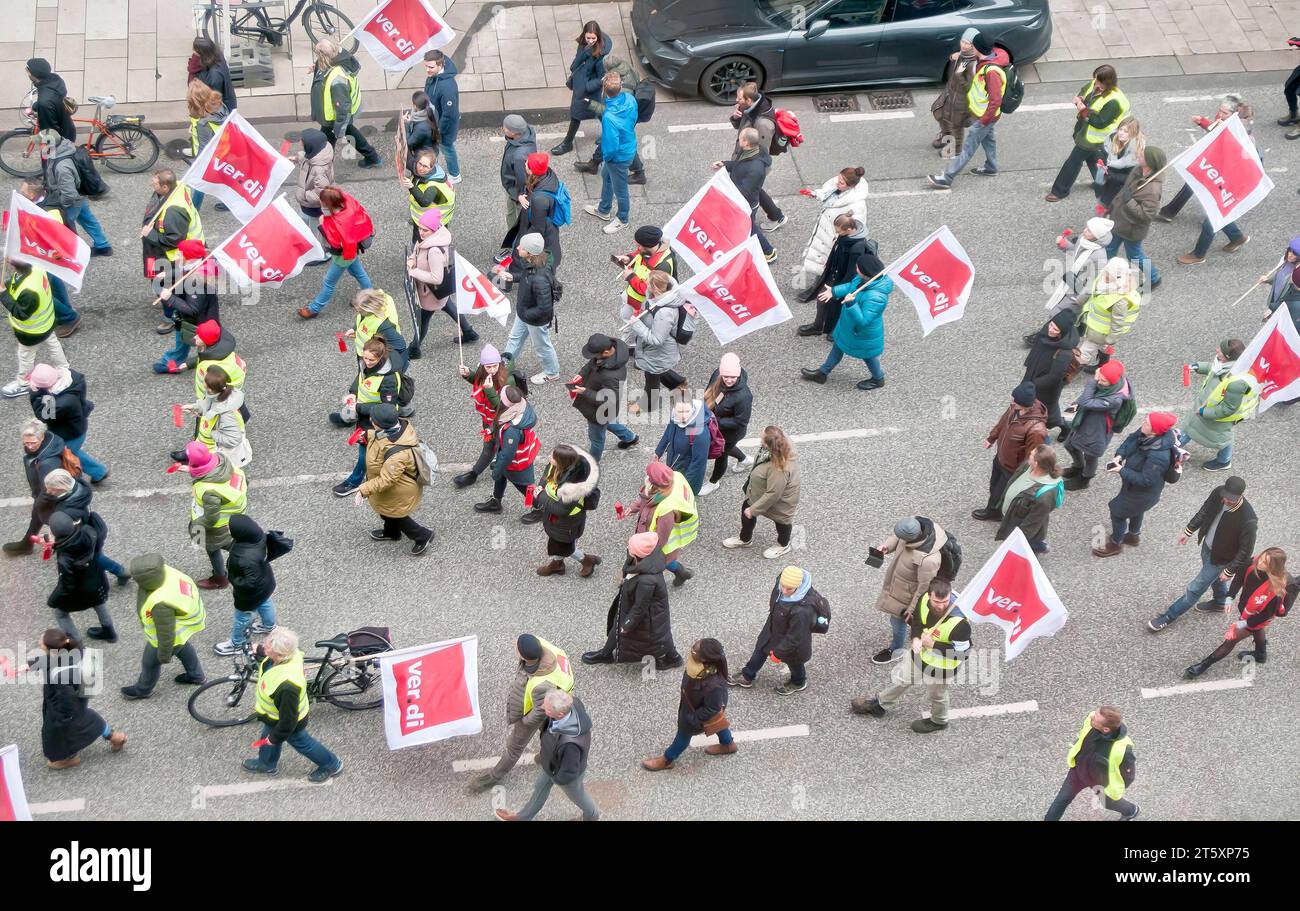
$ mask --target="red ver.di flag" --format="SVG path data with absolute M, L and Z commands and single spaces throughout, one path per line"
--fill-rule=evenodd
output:
M 313 233 L 282 195 L 235 232 L 213 251 L 212 255 L 227 273 L 244 288 L 254 285 L 278 287 L 285 281 L 301 272 L 305 265 L 325 258 L 326 254 Z
M 458 313 L 472 315 L 485 313 L 505 326 L 512 311 L 509 299 L 482 273 L 457 252 L 455 259 L 455 272 L 457 280 L 455 305 Z
M 1264 169 L 1255 146 L 1239 116 L 1235 114 L 1208 133 L 1174 160 L 1173 165 L 1200 202 L 1212 227 L 1216 231 L 1237 220 L 1262 200 L 1274 186 Z
M 389 750 L 395 750 L 459 736 L 481 733 L 482 725 L 478 699 L 477 635 L 388 652 L 378 658 L 382 674 L 385 734 Z
M 442 48 L 455 39 L 455 32 L 435 11 L 429 0 L 385 0 L 378 4 L 348 36 L 356 38 L 385 70 L 404 71 L 421 61 L 427 51 Z
M 246 222 L 272 202 L 279 187 L 294 169 L 293 162 L 281 155 L 237 111 L 231 113 L 200 152 L 182 179 L 187 186 L 218 197 L 241 222 Z
M 32 817 L 28 805 L 19 768 L 19 757 L 17 745 L 0 748 L 0 821 L 31 821 Z
M 989 622 L 999 625 L 1007 633 L 1005 660 L 1009 662 L 1023 651 L 1029 642 L 1038 637 L 1053 635 L 1065 625 L 1068 614 L 1036 558 L 1023 532 L 1017 527 L 961 592 L 958 605 L 971 623 Z
M 1235 363 L 1233 375 L 1240 376 L 1251 374 L 1259 385 L 1260 401 L 1257 413 L 1262 413 L 1278 402 L 1291 400 L 1300 397 L 1300 337 L 1285 305 L 1281 305 L 1273 314 Z
M 914 304 L 925 336 L 941 325 L 961 319 L 968 302 L 975 272 L 971 260 L 946 224 L 891 264 L 885 271 Z
M 77 233 L 16 192 L 12 192 L 10 206 L 4 217 L 6 232 L 5 255 L 8 259 L 33 265 L 60 279 L 75 290 L 80 290 L 90 256 L 90 247 Z
M 757 330 L 776 325 L 791 319 L 792 315 L 771 274 L 757 238 L 752 238 L 679 287 L 679 293 L 704 316 L 722 346 Z
M 720 169 L 673 217 L 664 227 L 664 235 L 672 248 L 695 273 L 701 272 L 745 242 L 751 233 L 751 209 L 724 169 Z

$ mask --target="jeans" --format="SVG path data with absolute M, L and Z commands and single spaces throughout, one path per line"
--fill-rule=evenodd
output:
M 616 218 L 625 225 L 629 218 L 630 203 L 628 187 L 628 178 L 629 162 L 621 162 L 603 161 L 601 171 L 602 188 L 598 208 L 601 212 L 609 212 L 613 200 L 617 200 Z
M 449 138 L 444 135 L 441 140 L 441 148 L 447 174 L 450 178 L 460 178 L 460 172 L 457 151 L 454 138 Z
M 907 622 L 901 618 L 890 614 L 889 618 L 891 630 L 891 636 L 889 647 L 891 651 L 898 651 L 907 647 L 909 635 L 909 626 Z
M 639 173 L 644 171 L 644 164 L 641 158 L 638 150 L 634 155 L 629 168 L 630 172 Z M 603 154 L 601 149 L 599 140 L 597 138 L 591 162 L 598 165 L 603 161 Z
M 1207 218 L 1203 220 L 1198 239 L 1193 249 L 1193 254 L 1198 257 L 1204 257 L 1208 251 L 1216 232 L 1211 226 L 1210 220 Z M 1232 222 L 1225 225 L 1221 229 L 1230 242 L 1240 242 L 1245 236 L 1236 223 Z
M 56 608 L 54 611 L 58 626 L 66 633 L 78 641 L 82 641 L 81 635 L 68 612 Z M 106 603 L 94 606 L 94 611 L 104 630 L 111 631 L 115 628 Z
M 751 211 L 751 236 L 757 236 L 761 249 L 765 256 L 771 255 L 773 249 L 769 241 L 759 225 L 757 218 L 757 208 Z
M 212 571 L 215 578 L 226 578 L 226 572 L 224 552 L 220 547 L 206 552 L 209 558 Z
M 102 552 L 96 558 L 96 566 L 104 571 L 120 578 L 128 575 L 125 567 L 115 561 Z
M 178 330 L 174 334 L 174 345 L 160 356 L 157 366 L 170 370 L 170 365 L 174 364 L 179 366 L 186 364 L 192 347 L 183 341 L 182 333 Z
M 517 363 L 519 355 L 523 348 L 526 337 L 531 339 L 543 366 L 544 372 L 551 377 L 558 376 L 560 370 L 557 353 L 550 337 L 549 326 L 532 326 L 516 316 L 511 328 L 504 354 Z
M 1044 817 L 1044 821 L 1059 821 L 1070 804 L 1078 793 L 1091 787 L 1083 781 L 1077 766 L 1070 769 L 1057 795 Z M 1131 815 L 1136 809 L 1135 805 L 1125 799 L 1113 800 L 1107 796 L 1104 800 L 1106 809 L 1118 812 L 1125 816 Z
M 319 314 L 331 300 L 335 292 L 338 281 L 345 272 L 352 275 L 361 289 L 371 289 L 373 284 L 362 266 L 358 257 L 341 266 L 339 258 L 335 257 L 330 261 L 321 290 L 309 306 L 312 313 Z
M 259 617 L 263 625 L 269 628 L 276 626 L 276 612 L 271 600 L 267 599 L 251 611 L 244 611 L 236 609 L 232 626 L 231 641 L 237 646 L 242 646 L 248 642 L 247 631 L 252 624 L 255 614 Z
M 67 224 L 71 226 L 75 223 L 83 228 L 91 240 L 91 246 L 96 249 L 102 249 L 111 248 L 111 244 L 104 232 L 100 223 L 90 208 L 89 204 L 84 199 L 76 204 L 64 209 L 64 215 Z
M 273 769 L 277 767 L 283 744 L 287 743 L 319 768 L 335 770 L 342 764 L 338 757 L 307 733 L 304 728 L 290 735 L 281 744 L 268 744 L 259 748 L 258 761 L 264 768 Z M 263 723 L 262 739 L 266 738 L 274 729 L 272 725 Z
M 622 442 L 629 442 L 636 438 L 635 434 L 622 423 L 610 422 L 604 425 L 588 421 L 587 428 L 590 454 L 595 461 L 599 463 L 605 447 L 607 432 L 612 433 Z
M 526 805 L 517 812 L 516 819 L 523 821 L 532 820 L 546 803 L 552 788 L 556 783 L 544 770 L 539 770 L 531 797 Z M 573 804 L 582 810 L 584 821 L 596 821 L 600 814 L 592 798 L 588 795 L 583 786 L 585 773 L 570 783 L 558 785 Z
M 142 657 L 140 674 L 135 685 L 137 689 L 147 694 L 152 692 L 158 681 L 162 666 L 158 659 L 157 647 L 146 643 Z M 198 654 L 191 641 L 187 641 L 183 646 L 174 650 L 173 655 L 179 659 L 186 673 L 195 679 L 202 680 L 204 676 Z
M 845 356 L 844 351 L 837 344 L 833 342 L 825 362 L 818 368 L 820 372 L 829 375 Z M 878 357 L 863 358 L 869 370 L 872 379 L 883 381 L 884 377 Z
M 1145 513 L 1132 517 L 1117 517 L 1112 514 L 1111 518 L 1112 528 L 1112 538 L 1116 544 L 1121 544 L 1126 534 L 1140 535 Z
M 357 460 L 353 470 L 344 483 L 351 487 L 355 487 L 361 484 L 365 480 L 366 470 L 366 447 L 363 442 L 358 442 L 357 447 L 358 451 Z
M 671 744 L 664 752 L 664 757 L 673 763 L 690 745 L 691 735 L 679 730 Z M 724 746 L 729 745 L 734 741 L 729 728 L 724 728 L 717 732 L 719 743 Z
M 1122 242 L 1127 258 L 1134 263 L 1145 273 L 1149 273 L 1149 280 L 1152 285 L 1157 284 L 1160 280 L 1159 272 L 1144 250 L 1142 241 L 1131 241 L 1114 235 L 1111 242 L 1106 249 L 1107 258 L 1115 256 Z
M 1227 583 L 1220 580 L 1219 576 L 1227 564 L 1215 564 L 1211 562 L 1211 552 L 1209 547 L 1202 543 L 1200 556 L 1202 565 L 1200 571 L 1187 586 L 1185 592 L 1159 617 L 1167 623 L 1172 622 L 1194 606 L 1207 589 L 1211 590 L 1213 599 L 1217 604 L 1224 605 L 1229 601 L 1229 587 Z
M 1233 444 L 1230 442 L 1219 450 L 1212 461 L 1220 465 L 1230 465 L 1233 451 Z
M 752 682 L 757 676 L 768 657 L 772 647 L 770 636 L 770 620 L 764 624 L 758 637 L 753 653 L 742 671 L 743 677 L 748 681 Z M 793 662 L 785 662 L 790 670 L 790 676 L 789 683 L 797 686 L 807 682 L 806 665 Z
M 1059 198 L 1064 198 L 1069 195 L 1082 167 L 1086 165 L 1090 173 L 1095 177 L 1097 168 L 1096 163 L 1099 157 L 1105 158 L 1104 151 L 1089 149 L 1081 149 L 1076 144 L 1060 169 L 1051 188 L 1051 193 Z
M 59 278 L 49 274 L 48 278 L 50 282 L 57 325 L 72 323 L 80 318 L 78 312 L 71 306 L 66 286 Z
M 85 433 L 81 437 L 65 441 L 65 447 L 80 459 L 83 469 L 92 482 L 99 482 L 107 473 L 107 468 L 101 463 L 82 449 L 85 439 Z
M 196 211 L 199 211 L 206 196 L 204 192 L 197 190 L 191 190 L 191 198 L 193 206 Z
M 983 146 L 986 157 L 986 165 L 989 170 L 997 171 L 995 127 L 997 122 L 985 125 L 976 120 L 969 128 L 960 152 L 949 164 L 943 173 L 951 181 L 974 156 L 979 147 Z

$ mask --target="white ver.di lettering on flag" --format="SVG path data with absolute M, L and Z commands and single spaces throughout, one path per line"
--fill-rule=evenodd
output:
M 744 243 L 751 233 L 752 219 L 749 206 L 724 168 L 714 174 L 663 227 L 664 239 L 691 270 L 697 273 L 703 271 Z
M 737 247 L 706 269 L 678 286 L 678 292 L 686 303 L 693 305 L 706 321 L 723 346 L 760 329 L 774 326 L 792 319 L 792 314 L 769 269 L 757 237 L 751 236 L 746 242 Z
M 382 680 L 385 736 L 390 751 L 464 735 L 479 734 L 482 730 L 478 691 L 477 635 L 392 651 L 378 655 Z
M 315 235 L 282 195 L 219 245 L 212 253 L 213 258 L 242 288 L 254 285 L 278 287 L 290 278 L 299 274 L 306 264 L 324 259 L 326 255 Z
M 439 49 L 451 43 L 457 34 L 435 10 L 429 0 L 382 0 L 353 30 L 348 37 L 354 37 L 386 71 L 403 72 L 420 62 L 427 51 Z
M 1217 125 L 1174 160 L 1172 166 L 1198 199 L 1213 230 L 1218 231 L 1228 224 L 1235 222 L 1257 205 L 1274 187 L 1263 166 L 1253 139 L 1238 114 L 1234 115 Z
M 1234 364 L 1232 376 L 1252 378 L 1257 387 L 1260 397 L 1258 413 L 1264 413 L 1276 403 L 1300 398 L 1300 337 L 1287 307 L 1284 303 L 1278 307 Z
M 294 169 L 294 163 L 283 156 L 236 110 L 230 114 L 199 153 L 181 180 L 187 186 L 215 196 L 227 205 L 232 213 L 242 222 L 246 222 L 271 203 L 281 185 Z
M 1052 635 L 1066 624 L 1068 613 L 1039 563 L 1022 530 L 1016 527 L 958 596 L 958 605 L 970 623 L 994 623 L 1006 632 L 1005 660 L 1009 662 L 1021 653 L 1031 640 Z

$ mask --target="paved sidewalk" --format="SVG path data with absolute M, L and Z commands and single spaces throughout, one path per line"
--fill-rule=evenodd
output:
M 0 49 L 0 124 L 13 125 L 25 86 L 24 63 L 32 55 L 48 58 L 76 98 L 112 93 L 123 103 L 121 109 L 141 113 L 157 124 L 184 122 L 186 63 L 195 30 L 193 0 L 1 0 L 8 30 Z M 1300 0 L 1051 0 L 1055 34 L 1050 51 L 1024 74 L 1029 83 L 1083 80 L 1099 62 L 1116 61 L 1123 77 L 1288 70 L 1300 63 L 1300 52 L 1286 49 L 1286 38 L 1300 30 Z M 469 114 L 515 109 L 532 111 L 567 108 L 569 96 L 564 81 L 579 29 L 586 20 L 596 19 L 615 38 L 614 56 L 627 57 L 631 46 L 630 1 L 589 3 L 566 0 L 432 0 L 461 36 L 451 50 L 459 66 L 463 110 Z M 276 79 L 273 86 L 239 90 L 241 112 L 251 118 L 308 117 L 310 46 L 300 23 L 295 23 L 286 47 L 272 53 Z M 421 67 L 402 74 L 386 74 L 363 53 L 361 82 L 370 114 L 388 112 L 409 105 L 410 92 L 424 83 Z M 375 0 L 331 0 L 356 22 L 373 7 Z M 660 93 L 663 101 L 677 100 L 669 93 Z

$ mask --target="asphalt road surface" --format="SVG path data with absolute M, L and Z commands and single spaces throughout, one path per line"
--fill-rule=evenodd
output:
M 1175 599 L 1200 565 L 1195 545 L 1177 546 L 1177 534 L 1221 476 L 1190 469 L 1148 517 L 1141 547 L 1104 562 L 1089 555 L 1118 482 L 1105 476 L 1054 514 L 1044 567 L 1071 614 L 1065 629 L 1003 664 L 1003 634 L 991 625 L 975 626 L 979 682 L 952 693 L 957 715 L 946 733 L 921 737 L 907 727 L 927 707 L 919 692 L 884 721 L 850 715 L 848 699 L 878 691 L 889 673 L 867 659 L 887 641 L 887 619 L 872 609 L 882 575 L 862 560 L 901 515 L 928 514 L 962 539 L 965 583 L 993 550 L 993 527 L 968 516 L 985 498 L 989 455 L 981 443 L 1022 375 L 1020 337 L 1043 321 L 1045 266 L 1063 227 L 1080 230 L 1094 203 L 1086 184 L 1057 206 L 1041 199 L 1070 146 L 1071 119 L 1067 86 L 1045 86 L 999 126 L 1000 177 L 960 177 L 952 193 L 926 191 L 923 176 L 940 170 L 927 94 L 918 94 L 914 117 L 834 121 L 793 97 L 808 142 L 777 162 L 768 184 L 791 218 L 772 238 L 781 255 L 773 270 L 787 284 L 818 210 L 796 191 L 861 163 L 871 184 L 869 226 L 887 262 L 943 223 L 953 228 L 978 268 L 974 296 L 964 319 L 923 339 L 911 304 L 896 293 L 886 314 L 885 388 L 861 393 L 862 364 L 847 359 L 822 388 L 800 381 L 797 369 L 822 361 L 826 344 L 794 335 L 812 308 L 794 303 L 796 320 L 735 343 L 756 398 L 750 437 L 772 422 L 797 435 L 803 487 L 796 554 L 769 562 L 761 554 L 775 532 L 761 521 L 754 549 L 725 552 L 720 542 L 738 529 L 740 475 L 703 501 L 702 535 L 685 555 L 697 578 L 670 593 L 678 648 L 706 635 L 722 639 L 737 669 L 752 649 L 776 575 L 788 561 L 804 566 L 835 607 L 832 633 L 816 639 L 808 690 L 787 699 L 772 693 L 780 672 L 765 668 L 755 689 L 731 693 L 733 730 L 755 738 L 725 759 L 690 750 L 669 773 L 643 773 L 637 762 L 664 749 L 674 733 L 679 673 L 644 673 L 639 666 L 577 667 L 577 687 L 596 723 L 588 786 L 609 819 L 1041 818 L 1064 773 L 1065 754 L 1085 715 L 1102 702 L 1122 706 L 1140 761 L 1131 796 L 1150 819 L 1293 819 L 1300 810 L 1298 779 L 1269 772 L 1297 743 L 1295 621 L 1274 623 L 1272 660 L 1247 679 L 1229 659 L 1202 678 L 1226 688 L 1156 694 L 1220 641 L 1226 619 L 1193 612 L 1156 637 L 1144 622 Z M 116 690 L 135 679 L 141 647 L 132 588 L 114 590 L 109 604 L 123 636 L 105 650 L 106 688 L 91 704 L 132 739 L 121 756 L 92 745 L 74 771 L 47 771 L 40 751 L 40 688 L 9 684 L 0 700 L 0 743 L 19 744 L 29 798 L 48 818 L 140 819 L 367 818 L 478 819 L 527 799 L 533 770 L 518 767 L 495 792 L 467 794 L 471 773 L 452 766 L 499 755 L 515 636 L 532 631 L 577 654 L 598 646 L 630 525 L 614 520 L 612 502 L 630 502 L 662 427 L 639 425 L 640 451 L 606 450 L 601 485 L 605 498 L 581 545 L 606 559 L 593 578 L 534 576 L 545 555 L 542 531 L 517 523 L 522 500 L 511 490 L 502 517 L 474 513 L 486 485 L 456 492 L 445 473 L 427 493 L 418 517 L 438 532 L 427 556 L 369 540 L 374 514 L 329 494 L 353 462 L 342 433 L 325 420 L 352 380 L 352 358 L 338 353 L 333 333 L 349 326 L 350 277 L 322 318 L 305 324 L 293 313 L 318 290 L 319 268 L 243 307 L 228 298 L 222 312 L 249 367 L 251 516 L 297 540 L 295 552 L 275 564 L 279 618 L 310 643 L 362 625 L 387 625 L 401 647 L 477 633 L 484 733 L 393 753 L 385 748 L 381 712 L 351 713 L 314 705 L 310 730 L 345 761 L 344 774 L 313 791 L 304 759 L 286 749 L 278 778 L 263 781 L 240 770 L 255 728 L 208 729 L 191 720 L 170 666 L 151 700 L 127 703 Z M 112 195 L 94 205 L 118 252 L 95 262 L 79 299 L 85 327 L 64 346 L 97 403 L 87 447 L 114 471 L 94 499 L 111 528 L 107 551 L 121 561 L 151 550 L 200 578 L 209 567 L 186 538 L 189 492 L 184 476 L 165 475 L 169 451 L 185 442 L 169 411 L 192 393 L 192 377 L 155 377 L 148 367 L 162 349 L 135 241 L 148 180 L 108 174 Z M 1253 337 L 1264 309 L 1263 291 L 1231 310 L 1228 304 L 1275 262 L 1294 234 L 1300 145 L 1282 141 L 1273 81 L 1249 76 L 1152 80 L 1128 89 L 1150 141 L 1174 154 L 1201 133 L 1189 122 L 1231 89 L 1258 103 L 1260 145 L 1278 188 L 1242 223 L 1253 239 L 1245 249 L 1189 268 L 1173 261 L 1193 245 L 1200 219 L 1195 202 L 1171 225 L 1156 225 L 1147 247 L 1166 277 L 1120 350 L 1145 409 L 1189 410 L 1179 364 L 1209 357 L 1221 337 Z M 620 289 L 609 256 L 632 248 L 632 229 L 610 238 L 580 208 L 599 193 L 599 181 L 573 172 L 571 155 L 556 164 L 574 196 L 574 224 L 565 230 L 559 343 L 562 373 L 573 374 L 588 333 L 616 329 Z M 633 189 L 633 225 L 665 222 L 732 148 L 724 111 L 702 104 L 667 105 L 642 138 L 650 185 Z M 1240 428 L 1234 464 L 1260 517 L 1260 542 L 1297 552 L 1294 412 L 1278 408 Z M 415 425 L 444 463 L 466 463 L 476 455 L 478 422 L 460 378 L 450 321 L 438 316 L 414 373 L 419 387 Z M 484 269 L 505 227 L 493 133 L 475 129 L 459 139 L 464 172 L 453 229 L 458 250 Z M 405 197 L 389 166 L 374 174 L 341 162 L 336 176 L 373 214 L 379 239 L 363 261 L 378 286 L 399 293 L 408 230 Z M 54 620 L 45 604 L 55 569 L 35 557 L 0 561 L 0 646 L 33 643 Z M 30 412 L 24 399 L 3 404 L 9 451 L 0 464 L 0 524 L 12 538 L 27 520 L 16 427 Z M 542 444 L 585 443 L 584 425 L 558 384 L 534 393 Z M 230 592 L 207 596 L 208 628 L 196 639 L 209 675 L 227 667 L 210 649 L 229 634 Z M 720 353 L 703 327 L 685 353 L 685 375 L 702 387 Z M 225 237 L 236 223 L 205 204 L 208 241 Z M 556 792 L 541 818 L 570 819 L 576 811 Z M 1067 818 L 1114 817 L 1080 798 Z M 485 320 L 477 329 L 501 348 L 507 331 Z M 273 143 L 301 124 L 265 128 Z M 539 369 L 530 349 L 521 367 Z

